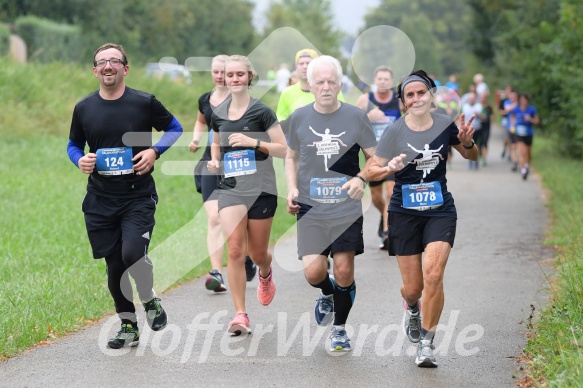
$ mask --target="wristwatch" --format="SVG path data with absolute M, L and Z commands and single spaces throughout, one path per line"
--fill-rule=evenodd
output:
M 472 143 L 471 146 L 467 146 L 462 143 L 462 145 L 464 148 L 469 150 L 470 149 L 474 148 L 475 142 L 472 138 L 471 143 Z
M 256 142 L 255 150 L 259 150 L 260 146 L 260 141 L 261 140 L 257 139 L 257 144 Z
M 156 155 L 156 160 L 159 159 L 161 154 L 158 148 L 154 146 L 151 146 L 150 149 L 154 150 L 154 151 Z

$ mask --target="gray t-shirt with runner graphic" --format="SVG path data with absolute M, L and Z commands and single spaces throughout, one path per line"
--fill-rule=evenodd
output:
M 340 108 L 331 114 L 322 114 L 316 111 L 313 103 L 298 109 L 289 117 L 289 127 L 288 144 L 291 149 L 299 153 L 298 186 L 299 194 L 298 201 L 301 206 L 300 217 L 305 215 L 311 218 L 331 219 L 345 216 L 362 214 L 361 201 L 349 198 L 345 190 L 341 190 L 342 185 L 354 177 L 360 170 L 359 150 L 376 146 L 376 140 L 366 113 L 355 106 L 342 102 Z
M 390 160 L 401 154 L 406 154 L 405 163 L 405 168 L 395 174 L 395 185 L 388 212 L 398 212 L 423 216 L 444 216 L 457 217 L 453 196 L 447 191 L 446 168 L 449 146 L 460 144 L 457 127 L 448 115 L 433 113 L 433 125 L 425 131 L 413 131 L 406 124 L 404 116 L 389 126 L 380 138 L 376 151 L 376 155 Z

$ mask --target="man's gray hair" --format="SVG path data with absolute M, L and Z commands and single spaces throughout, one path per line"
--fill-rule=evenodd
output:
M 342 83 L 343 74 L 342 67 L 339 61 L 335 58 L 327 55 L 323 55 L 319 57 L 312 60 L 309 64 L 307 70 L 307 79 L 309 84 L 311 84 L 313 79 L 313 72 L 316 67 L 327 66 L 332 66 L 336 68 L 337 78 L 338 83 Z

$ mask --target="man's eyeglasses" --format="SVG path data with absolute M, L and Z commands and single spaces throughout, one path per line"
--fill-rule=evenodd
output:
M 96 61 L 95 61 L 94 65 L 98 68 L 103 67 L 109 62 L 111 65 L 112 66 L 125 65 L 123 61 L 120 59 L 116 58 L 113 58 L 109 59 L 104 59 Z

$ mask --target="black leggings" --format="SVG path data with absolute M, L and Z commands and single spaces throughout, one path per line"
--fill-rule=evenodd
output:
M 151 300 L 153 296 L 153 265 L 147 255 L 147 246 L 143 244 L 137 243 L 130 241 L 125 241 L 117 246 L 113 253 L 105 257 L 107 267 L 108 283 L 108 287 L 115 304 L 116 311 L 123 323 L 136 322 L 135 307 L 133 301 L 133 292 L 129 278 L 129 274 L 134 279 L 140 300 L 145 301 Z

